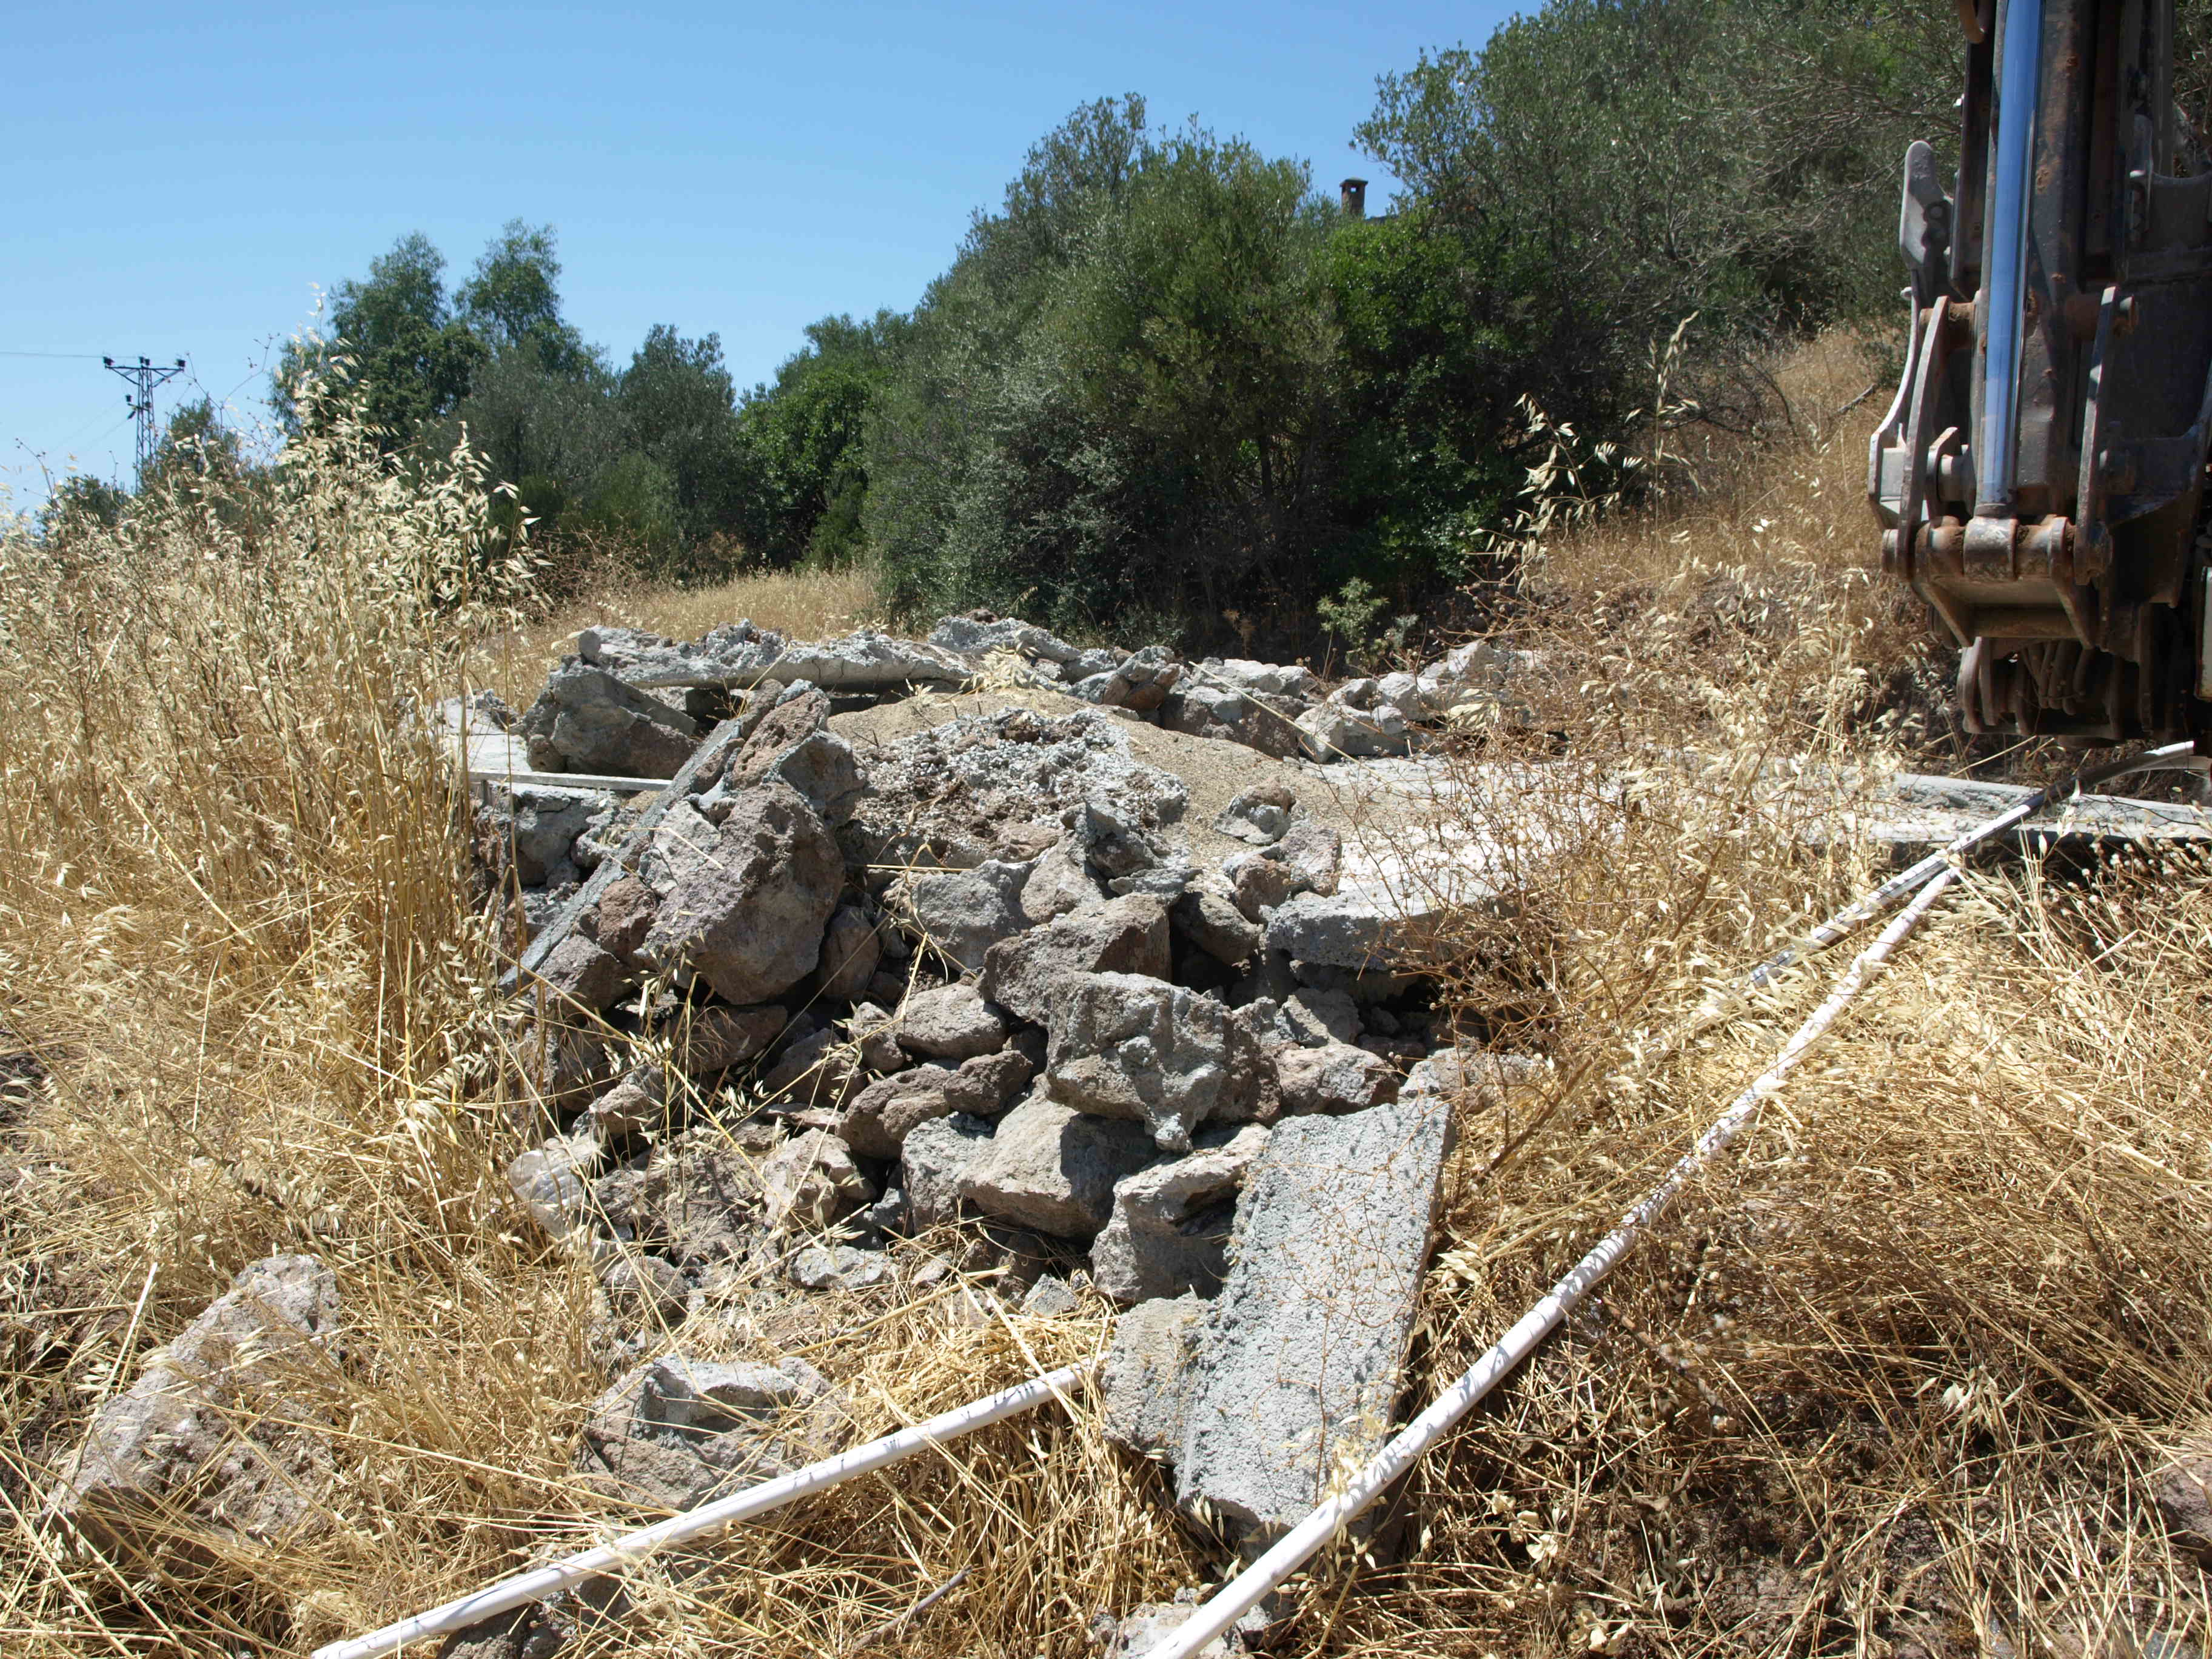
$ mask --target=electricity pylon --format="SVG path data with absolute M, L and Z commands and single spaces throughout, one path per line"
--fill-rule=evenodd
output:
M 153 392 L 155 387 L 185 370 L 185 359 L 176 359 L 173 367 L 155 367 L 142 355 L 135 365 L 118 364 L 112 357 L 102 357 L 105 367 L 124 379 L 131 390 L 126 393 L 126 404 L 137 423 L 137 473 L 143 481 L 156 454 L 157 442 L 153 416 Z

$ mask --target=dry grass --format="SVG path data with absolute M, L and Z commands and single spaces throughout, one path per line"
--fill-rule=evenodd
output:
M 885 613 L 871 569 L 858 564 L 841 569 L 797 569 L 749 573 L 714 586 L 682 587 L 641 581 L 612 568 L 585 584 L 581 592 L 516 628 L 501 630 L 486 641 L 472 665 L 480 678 L 520 709 L 534 696 L 549 669 L 573 647 L 576 634 L 594 624 L 635 627 L 678 640 L 696 639 L 713 627 L 744 618 L 802 640 L 828 637 L 865 626 L 884 626 Z
M 401 1615 L 609 1528 L 621 1514 L 573 1482 L 569 1449 L 607 1361 L 586 1275 L 535 1241 L 496 1173 L 521 1140 L 495 1090 L 459 1091 L 453 1061 L 501 1048 L 464 819 L 407 710 L 501 658 L 526 696 L 564 633 L 601 619 L 687 637 L 737 615 L 816 634 L 869 613 L 859 578 L 776 578 L 711 594 L 627 595 L 520 630 L 469 552 L 475 526 L 459 486 L 416 496 L 337 452 L 297 466 L 295 489 L 243 543 L 182 512 L 57 566 L 18 542 L 0 553 L 0 1022 L 41 1067 L 0 1177 L 0 1643 L 8 1655 L 286 1654 Z M 2207 1639 L 2202 1586 L 2149 1511 L 2145 1479 L 2210 1399 L 2210 866 L 2178 856 L 2074 870 L 1983 866 L 1747 1141 L 1568 1330 L 1410 1480 L 1396 1565 L 1319 1570 L 1274 1650 L 1297 1654 L 2141 1654 L 2153 1632 Z M 1872 543 L 1857 485 L 1863 425 L 1813 426 L 1865 383 L 1841 356 L 1793 365 L 1800 439 L 1708 471 L 1705 499 L 1552 548 L 1544 604 L 1522 633 L 1549 661 L 1545 728 L 1473 738 L 1462 763 L 1551 766 L 1570 786 L 1458 825 L 1529 864 L 1540 899 L 1509 921 L 1464 916 L 1443 963 L 1468 1016 L 1557 1061 L 1547 1115 L 1470 1126 L 1416 1356 L 1416 1393 L 1464 1366 L 1765 1060 L 1825 977 L 1813 975 L 1679 1053 L 1659 1042 L 1711 985 L 1866 883 L 1865 850 L 1807 847 L 1759 769 L 1789 754 L 1877 768 L 1924 752 L 1893 682 L 1912 630 L 1835 552 Z M 965 1568 L 959 1587 L 870 1654 L 1085 1656 L 1088 1621 L 1221 1571 L 1170 1520 L 1158 1473 L 1109 1452 L 1091 1422 L 1048 1412 L 802 1506 L 630 1581 L 629 1610 L 586 1635 L 578 1653 L 841 1654 Z M 92 1412 L 246 1261 L 276 1248 L 313 1250 L 339 1273 L 347 1335 L 340 1362 L 307 1377 L 337 1447 L 319 1531 L 192 1568 L 111 1563 L 23 1520 Z M 806 1352 L 878 1427 L 940 1409 L 1101 1342 L 1103 1318 L 964 1324 L 940 1297 L 819 1298 L 774 1333 L 704 1312 L 672 1336 L 700 1353 Z

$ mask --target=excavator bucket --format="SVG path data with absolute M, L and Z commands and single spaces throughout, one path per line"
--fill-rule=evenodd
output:
M 1883 567 L 1923 597 L 1962 647 L 1958 702 L 1968 728 L 2104 741 L 2203 735 L 2212 727 L 2212 683 L 2208 678 L 2204 482 L 2212 413 L 2212 175 L 2172 101 L 2173 0 L 1961 0 L 1967 70 L 1958 165 L 1948 195 L 1934 149 L 1917 142 L 1906 153 L 1899 241 L 1911 274 L 1909 343 L 1902 382 L 1871 443 L 1869 491 L 1882 529 Z

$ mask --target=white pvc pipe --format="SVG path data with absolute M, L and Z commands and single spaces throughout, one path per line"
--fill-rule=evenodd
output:
M 1507 1375 L 1608 1274 L 1647 1229 L 1668 1210 L 1686 1183 L 1753 1122 L 1759 1102 L 1778 1089 L 1784 1079 L 1863 988 L 1869 977 L 1958 877 L 1948 866 L 1935 875 L 1851 967 L 1765 1072 L 1736 1098 L 1660 1182 L 1517 1323 L 1347 1483 L 1151 1650 L 1148 1659 L 1189 1659 L 1268 1595 L 1387 1488 Z
M 1832 945 L 1929 879 L 1968 850 L 2015 826 L 2057 799 L 2071 799 L 2087 787 L 2135 773 L 2164 769 L 2208 770 L 2208 760 L 2195 754 L 2192 743 L 2183 740 L 2061 779 L 2025 798 L 2010 809 L 1961 834 L 1945 847 L 1884 882 L 1747 974 L 1735 986 L 1739 994 L 1765 988 L 1801 961 Z M 1701 1024 L 1710 1024 L 1720 1011 L 1700 1016 Z
M 760 1515 L 1038 1407 L 1085 1381 L 1101 1363 L 1094 1358 L 1065 1367 L 758 1486 L 629 1534 L 608 1544 L 508 1578 L 362 1637 L 332 1643 L 315 1650 L 312 1659 L 388 1659 L 412 1642 L 471 1626 L 599 1575 L 640 1563 L 659 1550 Z

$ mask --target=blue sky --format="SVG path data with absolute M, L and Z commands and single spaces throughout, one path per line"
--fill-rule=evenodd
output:
M 1347 147 L 1382 72 L 1410 65 L 1424 47 L 1480 43 L 1514 6 L 1259 4 L 902 7 L 861 4 L 591 7 L 165 5 L 62 3 L 10 9 L 6 95 L 0 102 L 9 256 L 0 262 L 0 481 L 22 508 L 44 497 L 42 467 L 122 476 L 132 451 L 122 383 L 100 368 L 99 355 L 190 362 L 159 406 L 203 391 L 258 416 L 270 350 L 309 319 L 314 289 L 356 275 L 404 232 L 424 230 L 462 274 L 501 223 L 517 216 L 558 229 L 567 314 L 623 360 L 653 323 L 719 335 L 741 386 L 768 377 L 818 315 L 909 307 L 948 261 L 973 208 L 994 204 L 1027 146 L 1084 100 L 1140 91 L 1158 123 L 1186 118 L 1312 162 L 1317 184 L 1364 173 L 1378 206 L 1389 181 Z

